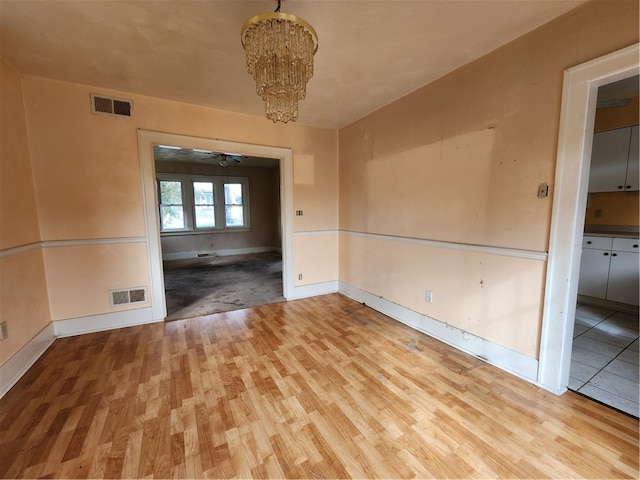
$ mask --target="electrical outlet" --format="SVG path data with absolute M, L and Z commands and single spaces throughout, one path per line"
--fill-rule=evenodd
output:
M 298 280 L 302 280 L 303 279 L 303 275 L 301 274 L 298 275 Z
M 0 341 L 3 341 L 8 338 L 8 331 L 7 322 L 5 321 L 0 323 Z
M 425 293 L 425 298 L 426 302 L 431 303 L 433 302 L 433 292 L 430 290 L 426 290 Z
M 214 248 L 214 244 L 212 241 L 210 244 L 209 242 L 209 247 L 210 249 Z
M 303 210 L 296 210 L 296 216 L 303 216 Z

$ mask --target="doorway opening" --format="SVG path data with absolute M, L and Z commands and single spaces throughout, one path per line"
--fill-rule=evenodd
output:
M 640 416 L 638 351 L 639 321 L 638 309 L 639 276 L 639 196 L 638 113 L 639 79 L 638 75 L 599 87 L 591 156 L 585 221 L 578 287 L 578 298 L 573 335 L 569 389 L 587 397 L 636 417 Z
M 253 157 L 230 152 L 220 152 L 167 145 L 153 145 L 157 185 L 167 320 L 190 318 L 284 301 L 282 283 L 282 254 L 280 228 L 280 186 L 279 163 L 277 159 Z
M 277 269 L 279 301 L 290 298 L 293 290 L 292 267 L 292 155 L 289 149 L 246 144 L 139 130 L 139 144 L 142 172 L 147 245 L 149 260 L 152 308 L 154 320 L 164 320 L 168 314 L 174 318 L 185 318 L 198 311 L 195 298 L 179 300 L 184 304 L 178 311 L 193 304 L 194 309 L 177 312 L 165 291 L 165 262 L 182 262 L 196 270 L 223 273 L 219 277 L 221 284 L 209 278 L 218 288 L 218 295 L 224 298 L 224 290 L 232 277 L 229 266 L 235 258 L 241 266 L 269 263 L 269 276 L 274 281 L 273 267 Z M 243 308 L 241 299 L 235 297 L 228 303 L 225 298 L 214 307 L 221 311 Z M 268 213 L 263 213 L 259 204 L 251 205 L 252 192 L 258 201 L 270 197 Z M 175 311 L 167 312 L 168 302 Z M 263 241 L 274 245 L 260 245 Z M 203 314 L 216 312 L 202 310 Z
M 569 379 L 580 260 L 581 256 L 593 132 L 598 88 L 603 85 L 615 82 L 638 74 L 640 66 L 639 58 L 640 45 L 636 44 L 565 71 L 559 133 L 557 161 L 546 280 L 538 375 L 538 383 L 547 390 L 560 394 L 566 391 Z

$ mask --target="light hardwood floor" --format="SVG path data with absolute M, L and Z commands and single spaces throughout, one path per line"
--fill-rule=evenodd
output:
M 0 402 L 0 477 L 200 478 L 204 477 L 305 478 L 549 477 L 638 478 L 638 421 L 570 392 L 558 397 L 415 331 L 339 294 L 335 294 L 187 320 L 147 325 L 57 340 L 43 357 Z

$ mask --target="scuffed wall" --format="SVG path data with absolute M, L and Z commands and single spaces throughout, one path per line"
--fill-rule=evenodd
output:
M 563 73 L 565 69 L 638 42 L 638 3 L 634 1 L 592 1 L 339 131 L 340 187 L 340 281 L 535 359 L 538 355 L 551 211 Z M 538 184 L 550 184 L 550 197 L 537 198 Z M 433 291 L 433 303 L 424 300 L 427 288 Z

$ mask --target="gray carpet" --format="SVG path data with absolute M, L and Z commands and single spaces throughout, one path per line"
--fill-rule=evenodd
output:
M 166 300 L 167 304 L 167 320 L 181 319 L 240 309 L 284 301 L 282 294 L 282 265 L 281 254 L 276 252 L 216 257 L 207 257 L 163 262 Z

